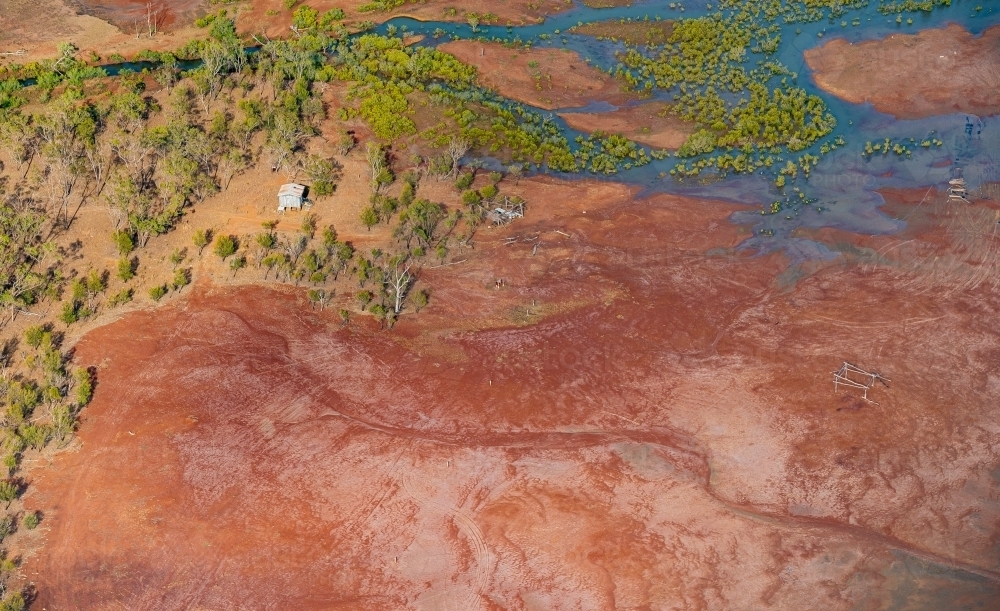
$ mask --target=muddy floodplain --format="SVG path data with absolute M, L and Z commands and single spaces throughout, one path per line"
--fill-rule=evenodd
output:
M 843 39 L 834 39 L 822 46 L 804 51 L 804 57 L 820 88 L 852 103 L 870 103 L 879 111 L 906 119 L 961 112 L 987 116 L 1000 113 L 1000 26 L 992 26 L 976 37 L 960 25 L 951 24 L 946 27 L 923 30 L 914 34 L 898 34 L 877 40 L 869 40 L 852 44 Z
M 736 206 L 664 195 L 641 199 L 626 187 L 538 180 L 531 188 L 550 205 L 510 228 L 485 231 L 464 264 L 427 272 L 436 291 L 421 316 L 404 316 L 391 332 L 308 308 L 299 291 L 199 286 L 190 297 L 157 310 L 132 314 L 83 338 L 75 358 L 98 367 L 98 387 L 81 429 L 82 447 L 35 471 L 30 502 L 56 509 L 45 516 L 47 546 L 23 565 L 45 609 L 829 609 L 995 609 L 1000 596 L 1000 434 L 995 411 L 1000 389 L 997 291 L 993 255 L 975 240 L 996 225 L 996 210 L 985 206 L 974 214 L 927 202 L 915 216 L 912 193 L 891 195 L 886 214 L 910 217 L 909 235 L 889 238 L 821 236 L 846 254 L 833 265 L 793 265 L 781 255 L 754 255 L 735 249 L 747 232 L 728 220 Z M 834 392 L 831 373 L 846 359 L 878 371 L 891 381 L 862 399 L 857 391 Z

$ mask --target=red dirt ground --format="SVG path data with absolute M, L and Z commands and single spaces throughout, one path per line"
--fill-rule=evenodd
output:
M 977 38 L 957 24 L 951 24 L 943 28 L 923 30 L 913 35 L 893 35 L 883 39 L 851 44 L 842 39 L 833 40 L 820 47 L 805 51 L 805 59 L 819 87 L 852 103 L 870 102 L 878 110 L 906 120 L 964 111 L 986 117 L 1000 112 L 1000 25 L 990 28 Z
M 176 25 L 188 25 L 197 15 L 207 13 L 211 8 L 207 0 L 72 0 L 85 13 L 107 20 L 128 32 L 133 30 L 136 23 L 141 23 L 140 29 L 146 25 L 147 17 L 151 20 L 155 20 L 156 25 L 161 29 Z
M 655 148 L 676 149 L 683 145 L 689 135 L 695 131 L 695 124 L 670 115 L 663 116 L 667 106 L 661 103 L 652 102 L 618 109 L 612 112 L 596 113 L 559 113 L 569 126 L 580 131 L 591 132 L 599 130 L 612 134 L 621 134 L 635 141 Z
M 484 233 L 466 263 L 423 272 L 434 293 L 427 311 L 405 317 L 388 333 L 360 319 L 341 329 L 334 313 L 309 311 L 301 291 L 205 286 L 161 309 L 135 313 L 87 335 L 77 346 L 76 361 L 98 365 L 98 387 L 81 429 L 82 448 L 34 472 L 27 504 L 55 508 L 44 516 L 47 545 L 23 564 L 42 609 L 680 609 L 990 609 L 1000 595 L 1000 436 L 995 405 L 1000 389 L 995 208 L 961 209 L 899 193 L 886 212 L 910 220 L 907 236 L 863 243 L 835 263 L 799 275 L 778 255 L 751 257 L 732 250 L 748 234 L 728 221 L 734 205 L 662 195 L 640 200 L 622 185 L 527 181 L 535 206 L 524 221 Z M 874 405 L 849 392 L 833 393 L 830 373 L 845 359 L 882 372 L 892 384 L 873 390 Z M 832 235 L 847 253 L 849 235 Z
M 548 110 L 585 106 L 594 101 L 624 102 L 629 97 L 621 92 L 621 84 L 600 70 L 584 62 L 577 53 L 564 49 L 542 48 L 509 48 L 499 43 L 490 43 L 468 40 L 458 40 L 439 45 L 438 49 L 453 55 L 463 62 L 478 67 L 480 85 L 488 87 L 509 98 Z
M 369 20 L 379 23 L 395 17 L 406 16 L 425 21 L 443 21 L 463 23 L 467 22 L 469 13 L 497 15 L 495 23 L 506 25 L 522 25 L 542 22 L 546 16 L 572 9 L 573 3 L 568 0 L 432 0 L 410 1 L 388 12 L 375 11 L 359 13 L 358 8 L 369 3 L 369 0 L 309 0 L 308 5 L 320 11 L 325 11 L 335 7 L 343 9 L 346 14 L 345 24 Z M 241 31 L 258 32 L 264 29 L 269 36 L 288 36 L 292 13 L 284 5 L 284 0 L 257 0 L 249 5 L 243 5 L 237 25 Z
M 104 57 L 117 53 L 130 57 L 143 49 L 175 50 L 189 40 L 205 36 L 205 30 L 194 27 L 194 19 L 202 14 L 224 8 L 236 17 L 237 30 L 246 35 L 289 36 L 293 12 L 301 3 L 288 10 L 283 0 L 260 0 L 232 3 L 203 0 L 153 0 L 153 8 L 157 13 L 157 31 L 151 39 L 146 29 L 146 0 L 0 0 L 0 51 L 25 50 L 28 56 L 0 57 L 0 62 L 22 62 L 57 56 L 57 44 L 66 41 L 74 42 L 86 55 L 93 51 Z M 569 0 L 425 0 L 407 3 L 390 12 L 358 12 L 358 8 L 369 0 L 308 0 L 308 5 L 322 12 L 337 7 L 346 11 L 345 25 L 365 21 L 382 22 L 398 16 L 408 16 L 418 19 L 466 23 L 470 13 L 495 15 L 497 24 L 520 25 L 542 22 L 546 16 L 570 9 L 574 4 Z

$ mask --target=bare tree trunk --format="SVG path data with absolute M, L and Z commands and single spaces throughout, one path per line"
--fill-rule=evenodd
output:
M 461 137 L 453 136 L 449 142 L 448 149 L 448 153 L 452 160 L 452 165 L 451 174 L 453 178 L 457 177 L 459 169 L 459 163 L 469 150 L 470 146 L 468 142 Z
M 394 312 L 398 315 L 402 307 L 402 302 L 405 297 L 411 281 L 412 277 L 409 272 L 411 265 L 407 265 L 401 272 L 398 263 L 393 269 L 393 274 L 390 280 L 394 293 Z

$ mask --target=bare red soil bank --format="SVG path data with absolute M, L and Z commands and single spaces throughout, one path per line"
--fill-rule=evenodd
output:
M 44 517 L 48 544 L 23 566 L 45 609 L 765 609 L 989 609 L 1000 596 L 998 541 L 1000 346 L 995 259 L 983 241 L 997 220 L 994 209 L 961 210 L 926 203 L 910 219 L 910 235 L 849 244 L 845 235 L 825 236 L 853 255 L 808 274 L 775 256 L 749 258 L 732 252 L 744 235 L 728 221 L 732 205 L 662 196 L 637 202 L 623 186 L 537 181 L 533 200 L 550 202 L 510 228 L 483 233 L 466 263 L 424 273 L 435 291 L 429 310 L 384 333 L 361 321 L 342 328 L 328 313 L 310 312 L 299 296 L 254 288 L 202 288 L 184 302 L 126 318 L 91 333 L 77 346 L 77 361 L 98 364 L 98 387 L 80 432 L 84 447 L 35 472 L 34 499 L 56 509 Z M 846 359 L 880 371 L 893 381 L 873 394 L 878 406 L 832 389 L 830 372 Z M 917 201 L 902 193 L 890 214 L 912 213 Z
M 598 113 L 560 113 L 560 117 L 564 119 L 569 126 L 575 129 L 588 132 L 601 131 L 612 134 L 621 134 L 637 142 L 658 148 L 676 149 L 683 145 L 689 135 L 695 131 L 695 125 L 665 113 L 667 109 L 664 104 L 652 102 L 618 109 L 612 112 Z
M 820 88 L 853 103 L 871 102 L 877 110 L 905 119 L 958 112 L 967 112 L 982 116 L 1000 114 L 1000 26 L 989 28 L 978 38 L 958 25 L 953 24 L 944 28 L 924 30 L 914 35 L 893 35 L 884 39 L 851 44 L 840 38 L 805 52 L 805 58 Z
M 453 55 L 463 62 L 478 67 L 480 84 L 493 89 L 506 97 L 544 109 L 583 107 L 596 100 L 624 102 L 628 97 L 621 92 L 621 85 L 608 75 L 583 61 L 575 52 L 563 49 L 540 48 L 528 49 L 507 47 L 499 43 L 487 43 L 469 40 L 458 40 L 442 44 L 437 48 Z
M 146 29 L 147 18 L 155 23 L 160 29 L 174 25 L 186 25 L 193 20 L 198 13 L 204 13 L 211 8 L 208 0 L 70 0 L 68 4 L 77 6 L 85 13 L 110 21 L 127 32 L 132 31 L 137 23 L 141 32 Z

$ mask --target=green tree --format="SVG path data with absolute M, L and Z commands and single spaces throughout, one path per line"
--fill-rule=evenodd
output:
M 375 304 L 370 307 L 369 311 L 373 315 L 375 319 L 379 321 L 380 325 L 385 324 L 389 319 L 390 313 L 389 315 L 390 310 L 381 304 Z
M 100 273 L 96 270 L 92 270 L 88 275 L 85 282 L 87 293 L 87 297 L 91 299 L 105 290 L 107 285 L 106 280 L 106 273 Z
M 238 248 L 238 243 L 236 237 L 229 235 L 219 235 L 215 240 L 214 253 L 222 259 L 225 260 L 236 252 Z
M 18 498 L 20 491 L 19 486 L 14 482 L 10 480 L 2 480 L 0 483 L 0 502 L 6 502 L 8 509 L 11 502 Z
M 74 378 L 76 382 L 76 403 L 81 407 L 89 404 L 93 393 L 93 382 L 90 371 L 84 368 L 79 368 L 74 371 Z
M 77 302 L 71 301 L 63 304 L 61 312 L 58 319 L 65 324 L 70 325 L 78 321 L 79 317 L 77 311 L 79 306 Z
M 490 184 L 482 187 L 479 191 L 480 196 L 483 200 L 490 201 L 498 195 L 498 189 L 494 184 Z
M 314 236 L 317 226 L 317 218 L 315 214 L 308 213 L 303 216 L 300 228 L 303 234 L 311 238 Z
M 211 230 L 207 230 L 199 229 L 193 234 L 192 239 L 194 245 L 199 251 L 199 256 L 200 256 L 204 248 L 211 242 L 212 236 Z
M 472 172 L 466 172 L 461 174 L 455 183 L 455 187 L 460 190 L 464 190 L 469 188 L 474 182 L 475 176 Z
M 118 261 L 117 268 L 117 275 L 122 281 L 126 282 L 133 278 L 135 274 L 137 259 L 133 258 L 123 257 Z
M 418 312 L 422 309 L 428 304 L 429 300 L 429 295 L 428 291 L 424 289 L 425 290 L 420 290 L 414 293 L 412 298 L 414 305 L 416 311 Z
M 256 241 L 260 247 L 266 251 L 274 248 L 277 243 L 277 237 L 272 233 L 261 233 L 256 236 Z
M 113 233 L 113 240 L 120 254 L 124 256 L 132 252 L 135 246 L 132 235 L 127 232 L 122 230 L 118 230 Z
M 234 257 L 230 262 L 230 268 L 233 272 L 234 277 L 239 270 L 246 266 L 246 258 L 242 256 L 238 257 Z
M 168 290 L 166 285 L 158 285 L 153 287 L 149 290 L 149 294 L 153 301 L 158 301 L 167 294 Z
M 314 307 L 318 305 L 321 310 L 324 308 L 326 300 L 326 291 L 319 289 L 310 289 L 307 293 L 307 297 Z
M 42 344 L 47 333 L 44 327 L 40 325 L 33 325 L 25 329 L 25 340 L 27 344 L 33 348 L 38 349 Z
M 333 225 L 328 225 L 323 231 L 322 237 L 324 246 L 329 249 L 332 249 L 336 247 L 338 243 L 337 241 L 338 237 L 337 231 Z
M 175 270 L 173 279 L 171 284 L 174 290 L 178 291 L 191 282 L 190 274 L 190 270 L 181 268 Z
M 28 446 L 35 449 L 43 449 L 49 437 L 49 433 L 46 427 L 35 425 L 22 426 L 20 434 Z
M 121 290 L 109 298 L 108 303 L 108 307 L 117 307 L 131 301 L 134 293 L 134 291 L 130 286 Z
M 332 196 L 342 175 L 342 166 L 335 159 L 328 159 L 311 154 L 304 163 L 305 172 L 311 182 L 311 193 L 319 197 Z
M 370 231 L 372 227 L 379 223 L 379 216 L 374 207 L 370 205 L 363 209 L 360 215 L 360 220 L 366 227 Z
M 7 596 L 0 604 L 0 611 L 24 611 L 26 607 L 26 603 L 23 594 L 16 592 Z

